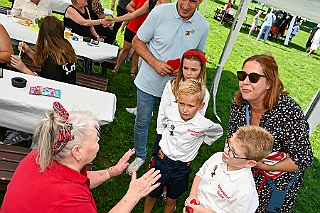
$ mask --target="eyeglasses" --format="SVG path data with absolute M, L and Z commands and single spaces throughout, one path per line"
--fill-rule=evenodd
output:
M 234 150 L 231 149 L 230 144 L 228 139 L 226 139 L 225 148 L 228 148 L 228 154 L 230 157 L 231 158 L 235 158 L 240 159 L 249 160 L 251 159 L 239 157 L 234 151 Z M 230 150 L 231 152 L 233 154 L 230 154 Z
M 266 77 L 265 75 L 261 75 L 257 73 L 252 73 L 248 74 L 244 71 L 237 71 L 238 80 L 240 81 L 244 81 L 247 77 L 248 75 L 249 77 L 249 81 L 252 83 L 257 83 L 259 81 L 260 77 Z

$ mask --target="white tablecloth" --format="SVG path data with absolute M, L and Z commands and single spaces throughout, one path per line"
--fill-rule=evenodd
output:
M 74 41 L 70 40 L 71 43 L 76 53 L 76 55 L 85 57 L 93 60 L 94 61 L 99 61 L 112 60 L 116 58 L 118 53 L 118 46 L 112 45 L 105 43 L 101 43 L 97 46 L 90 46 L 85 42 Z M 16 18 L 8 19 L 6 15 L 0 13 L 0 22 L 6 29 L 11 39 L 14 44 L 18 44 L 18 42 L 24 40 L 28 44 L 32 46 L 35 45 L 38 36 L 38 32 L 31 30 L 30 27 L 22 25 L 18 23 Z
M 60 82 L 8 70 L 3 70 L 3 78 L 0 78 L 0 126 L 30 133 L 34 133 L 35 130 L 38 123 L 48 110 L 52 110 L 52 104 L 54 101 L 58 101 L 65 107 L 67 111 L 76 110 L 86 110 L 90 111 L 97 116 L 100 125 L 108 124 L 113 121 L 116 108 L 116 97 L 114 94 Z M 61 99 L 57 98 L 40 95 L 30 95 L 29 92 L 30 86 L 45 86 L 61 90 Z M 11 81 L 12 77 L 21 77 L 27 80 L 27 86 L 24 88 L 17 88 L 12 86 Z
M 64 14 L 67 7 L 71 4 L 71 0 L 50 0 L 51 8 L 53 12 L 57 12 L 63 14 Z M 113 17 L 113 11 L 109 9 L 105 8 L 104 9 L 104 14 L 107 15 L 112 15 Z

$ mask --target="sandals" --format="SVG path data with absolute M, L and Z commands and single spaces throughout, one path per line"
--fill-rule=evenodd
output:
M 136 76 L 134 72 L 130 72 L 131 77 L 136 78 Z
M 116 67 L 111 71 L 114 73 L 118 73 L 119 72 L 119 68 L 116 68 Z

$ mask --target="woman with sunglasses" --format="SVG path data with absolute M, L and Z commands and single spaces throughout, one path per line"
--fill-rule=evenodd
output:
M 267 164 L 260 162 L 253 169 L 254 177 L 259 197 L 259 206 L 256 212 L 268 212 L 268 207 L 273 189 L 267 182 L 267 178 L 272 177 L 277 190 L 283 190 L 287 187 L 288 189 L 283 203 L 280 203 L 281 212 L 290 212 L 292 208 L 299 190 L 301 186 L 305 170 L 312 165 L 313 159 L 313 155 L 309 138 L 309 127 L 303 112 L 300 107 L 292 98 L 288 96 L 288 92 L 284 90 L 284 86 L 279 78 L 278 65 L 272 56 L 263 54 L 252 56 L 245 60 L 242 67 L 242 70 L 237 72 L 239 83 L 239 89 L 236 93 L 230 109 L 230 117 L 228 131 L 228 138 L 232 137 L 239 127 L 250 124 L 262 127 L 270 132 L 275 138 L 272 155 L 278 159 Z M 288 187 L 288 183 L 293 179 L 293 185 Z M 278 158 L 282 159 L 280 162 Z

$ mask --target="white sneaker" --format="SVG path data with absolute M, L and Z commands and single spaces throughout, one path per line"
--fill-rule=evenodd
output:
M 137 107 L 133 108 L 126 108 L 126 111 L 132 114 L 136 115 L 137 113 Z
M 137 113 L 137 107 L 133 108 L 126 108 L 126 111 L 132 114 L 136 115 Z M 153 117 L 153 113 L 152 111 L 152 115 Z
M 132 174 L 132 170 L 133 170 L 137 171 L 144 163 L 145 161 L 143 159 L 136 157 L 134 161 L 129 165 L 126 171 L 130 176 Z

